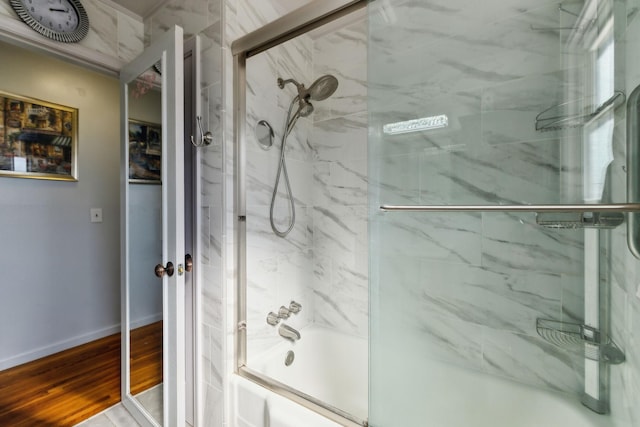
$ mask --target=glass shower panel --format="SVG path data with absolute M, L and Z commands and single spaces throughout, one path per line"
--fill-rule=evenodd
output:
M 640 64 L 633 53 L 640 47 L 640 2 L 622 0 L 477 2 L 467 0 L 424 2 L 385 0 L 369 5 L 369 79 L 370 271 L 370 425 L 376 427 L 409 426 L 519 426 L 532 425 L 631 426 L 640 421 L 640 413 L 632 403 L 640 394 L 639 347 L 632 331 L 633 316 L 640 308 L 636 294 L 638 261 L 626 247 L 627 216 L 623 213 L 557 212 L 495 211 L 501 206 L 627 203 L 626 98 L 640 82 Z M 381 205 L 463 206 L 460 211 L 381 212 Z
M 313 399 L 347 418 L 365 421 L 367 414 L 367 351 L 368 311 L 367 190 L 366 13 L 352 14 L 248 58 L 246 62 L 246 108 L 244 177 L 246 184 L 246 369 Z
M 616 200 L 605 190 L 612 173 L 620 173 L 625 154 L 615 144 L 624 142 L 624 130 L 619 128 L 620 142 L 611 137 L 612 129 L 604 130 L 598 146 L 589 143 L 587 128 L 601 122 L 623 128 L 623 106 L 627 91 L 624 76 L 625 58 L 623 41 L 627 19 L 624 1 L 564 2 L 522 0 L 506 4 L 502 2 L 438 1 L 432 6 L 398 0 L 389 0 L 370 5 L 369 106 L 373 136 L 385 180 L 382 198 L 386 203 L 443 204 L 545 204 L 584 203 L 587 193 L 591 202 L 625 202 L 624 196 Z

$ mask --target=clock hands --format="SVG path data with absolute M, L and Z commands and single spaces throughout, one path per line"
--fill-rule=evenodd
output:
M 50 11 L 57 12 L 62 12 L 66 13 L 69 12 L 69 9 L 61 9 L 53 8 L 49 8 Z

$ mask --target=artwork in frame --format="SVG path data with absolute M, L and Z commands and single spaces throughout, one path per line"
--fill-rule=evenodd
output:
M 129 140 L 129 181 L 133 183 L 160 184 L 161 180 L 162 146 L 162 125 L 135 120 L 129 120 L 128 126 Z
M 77 181 L 78 175 L 77 155 L 78 149 L 78 109 L 36 99 L 0 91 L 0 176 L 54 180 Z

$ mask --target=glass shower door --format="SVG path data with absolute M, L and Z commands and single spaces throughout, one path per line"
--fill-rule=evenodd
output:
M 640 82 L 633 53 L 640 43 L 638 4 L 632 1 L 534 1 L 500 2 L 440 1 L 425 3 L 391 0 L 369 5 L 370 301 L 370 425 L 376 427 L 409 426 L 527 426 L 532 425 L 631 426 L 640 416 L 631 403 L 638 395 L 638 348 L 630 321 L 640 305 L 635 295 L 637 260 L 626 247 L 628 212 L 638 208 L 627 204 L 626 98 Z

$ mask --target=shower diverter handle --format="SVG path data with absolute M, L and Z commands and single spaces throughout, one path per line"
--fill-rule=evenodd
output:
M 287 319 L 290 317 L 291 311 L 287 307 L 283 306 L 279 307 L 278 316 L 281 319 Z
M 302 305 L 294 301 L 291 301 L 289 307 L 289 311 L 294 314 L 296 314 L 300 312 L 302 308 Z

